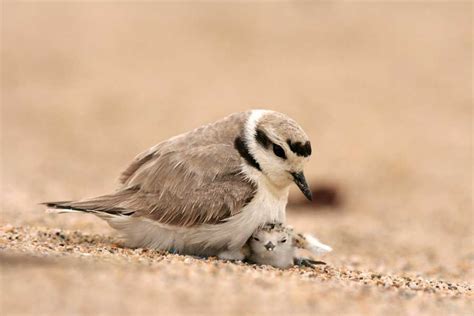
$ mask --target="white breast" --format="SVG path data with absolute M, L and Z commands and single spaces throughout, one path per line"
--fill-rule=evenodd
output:
M 257 228 L 267 222 L 274 221 L 285 222 L 285 210 L 288 198 L 289 188 L 275 191 L 274 189 L 268 187 L 265 181 L 258 181 L 258 188 L 256 194 L 250 203 L 245 206 L 240 213 L 230 218 L 226 222 L 216 225 L 202 225 L 186 232 L 186 245 L 198 244 L 207 248 L 217 248 L 240 249 Z

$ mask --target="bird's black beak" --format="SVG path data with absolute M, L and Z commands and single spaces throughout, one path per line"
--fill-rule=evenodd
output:
M 302 192 L 308 200 L 312 201 L 312 193 L 307 183 L 304 175 L 303 172 L 297 172 L 299 173 L 294 172 L 290 174 L 292 174 L 294 182 L 295 182 L 298 187 Z
M 268 251 L 273 251 L 275 247 L 275 246 L 271 241 L 264 245 L 264 246 L 267 250 Z

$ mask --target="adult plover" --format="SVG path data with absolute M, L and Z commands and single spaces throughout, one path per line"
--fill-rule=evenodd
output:
M 116 192 L 97 197 L 76 201 L 48 202 L 44 204 L 51 208 L 92 213 L 107 221 L 111 226 L 122 233 L 129 247 L 146 247 L 164 250 L 172 250 L 178 253 L 205 256 L 218 256 L 225 259 L 242 260 L 241 248 L 258 227 L 273 221 L 285 222 L 285 209 L 291 183 L 295 183 L 307 198 L 311 200 L 311 193 L 303 173 L 303 168 L 311 154 L 311 146 L 307 135 L 297 123 L 282 113 L 266 110 L 252 110 L 233 114 L 220 120 L 166 140 L 138 155 L 121 175 L 120 186 Z

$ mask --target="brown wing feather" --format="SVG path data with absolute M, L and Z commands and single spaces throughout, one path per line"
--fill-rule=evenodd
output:
M 256 189 L 255 185 L 247 180 L 240 173 L 240 158 L 233 147 L 221 144 L 190 148 L 184 152 L 171 152 L 161 155 L 140 172 L 134 176 L 130 185 L 140 187 L 139 193 L 127 201 L 127 207 L 138 211 L 133 216 L 142 216 L 168 224 L 182 226 L 191 226 L 204 223 L 215 223 L 238 213 L 244 205 L 252 199 Z
M 52 205 L 59 208 L 88 209 L 110 213 L 127 214 L 133 211 L 133 216 L 145 217 L 166 224 L 180 226 L 192 226 L 207 223 L 216 223 L 236 214 L 253 198 L 256 190 L 255 184 L 246 179 L 241 173 L 242 158 L 233 146 L 234 139 L 241 133 L 248 113 L 237 113 L 213 124 L 204 126 L 189 133 L 178 136 L 159 144 L 138 156 L 121 176 L 122 188 L 116 193 L 87 200 Z

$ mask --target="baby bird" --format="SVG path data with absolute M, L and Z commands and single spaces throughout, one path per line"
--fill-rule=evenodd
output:
M 252 263 L 270 265 L 279 268 L 285 269 L 294 265 L 311 266 L 315 264 L 325 264 L 324 262 L 316 261 L 306 258 L 296 258 L 296 248 L 301 248 L 306 249 L 315 254 L 321 254 L 327 252 L 332 251 L 332 248 L 319 242 L 316 238 L 308 234 L 296 234 L 291 227 L 285 226 L 281 223 L 267 223 L 262 227 L 258 228 L 249 239 L 243 250 L 247 260 Z

